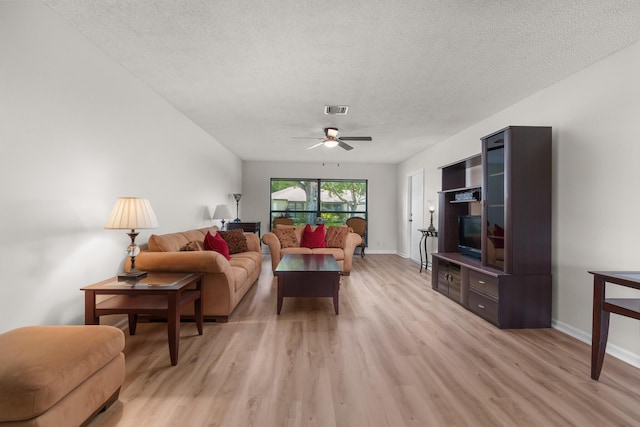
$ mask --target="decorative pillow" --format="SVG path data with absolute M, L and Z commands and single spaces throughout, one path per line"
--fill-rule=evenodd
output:
M 325 239 L 325 228 L 324 224 L 318 225 L 315 230 L 312 231 L 311 227 L 308 223 L 303 231 L 302 238 L 300 244 L 301 247 L 312 248 L 326 248 Z
M 346 226 L 329 226 L 327 228 L 325 242 L 326 240 L 326 247 L 333 248 L 343 248 L 348 234 L 350 229 Z
M 180 251 L 201 251 L 205 250 L 204 246 L 204 242 L 196 241 L 195 240 L 189 242 L 184 246 L 180 248 Z
M 300 247 L 300 243 L 298 241 L 295 231 L 293 227 L 289 227 L 287 228 L 277 228 L 273 230 L 274 233 L 277 237 L 280 242 L 282 248 L 287 248 Z
M 204 239 L 204 246 L 206 250 L 216 251 L 224 256 L 228 260 L 230 260 L 229 251 L 227 244 L 218 233 L 212 235 L 208 231 Z
M 218 232 L 227 244 L 229 249 L 229 254 L 234 254 L 248 251 L 248 247 L 244 230 L 240 228 L 229 231 L 220 231 Z

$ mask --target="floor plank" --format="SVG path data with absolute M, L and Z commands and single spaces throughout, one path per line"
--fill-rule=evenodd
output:
M 285 298 L 281 316 L 276 315 L 276 282 L 270 270 L 270 261 L 265 259 L 258 284 L 252 288 L 226 324 L 205 323 L 203 336 L 198 336 L 194 324 L 182 323 L 179 365 L 170 366 L 165 323 L 141 323 L 135 336 L 126 338 L 126 380 L 118 402 L 90 423 L 95 427 L 122 426 L 337 426 L 640 426 L 640 370 L 607 355 L 599 382 L 590 379 L 590 347 L 556 330 L 500 330 L 431 289 L 429 271 L 420 273 L 418 264 L 394 255 L 367 254 L 365 258 L 355 257 L 351 276 L 341 278 L 340 315 L 334 315 L 331 298 Z

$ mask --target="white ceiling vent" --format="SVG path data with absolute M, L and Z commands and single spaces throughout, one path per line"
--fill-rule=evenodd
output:
M 348 111 L 349 106 L 344 106 L 326 105 L 324 108 L 324 114 L 337 115 L 346 115 Z

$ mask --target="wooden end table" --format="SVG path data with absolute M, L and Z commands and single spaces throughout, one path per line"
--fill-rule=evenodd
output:
M 199 335 L 203 334 L 202 287 L 202 273 L 149 273 L 147 277 L 136 282 L 120 282 L 114 277 L 80 289 L 85 292 L 85 325 L 92 325 L 99 324 L 99 317 L 103 315 L 116 314 L 128 314 L 130 336 L 135 334 L 139 313 L 167 317 L 167 322 L 169 349 L 172 367 L 178 364 L 180 317 L 181 308 L 187 304 L 194 302 L 195 320 Z M 96 295 L 113 295 L 113 297 L 97 303 Z
M 333 297 L 333 302 L 335 314 L 339 315 L 339 298 L 340 276 L 341 270 L 332 254 L 285 254 L 276 268 L 275 273 L 277 277 L 277 314 L 280 314 L 284 297 Z
M 608 336 L 610 313 L 614 313 L 620 315 L 640 320 L 640 298 L 606 298 L 606 284 L 607 282 L 631 288 L 640 289 L 640 271 L 589 271 L 589 273 L 594 275 L 592 331 L 591 372 L 591 379 L 598 380 L 602 369 Z

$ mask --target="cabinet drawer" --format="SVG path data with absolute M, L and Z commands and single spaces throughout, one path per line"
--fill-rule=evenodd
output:
M 469 270 L 469 283 L 470 287 L 474 288 L 492 296 L 499 300 L 499 284 L 498 286 L 499 281 L 497 277 L 489 276 L 478 272 L 474 270 Z
M 473 312 L 484 318 L 494 324 L 498 326 L 498 301 L 487 295 L 483 295 L 476 292 L 471 288 L 469 291 L 469 309 Z

